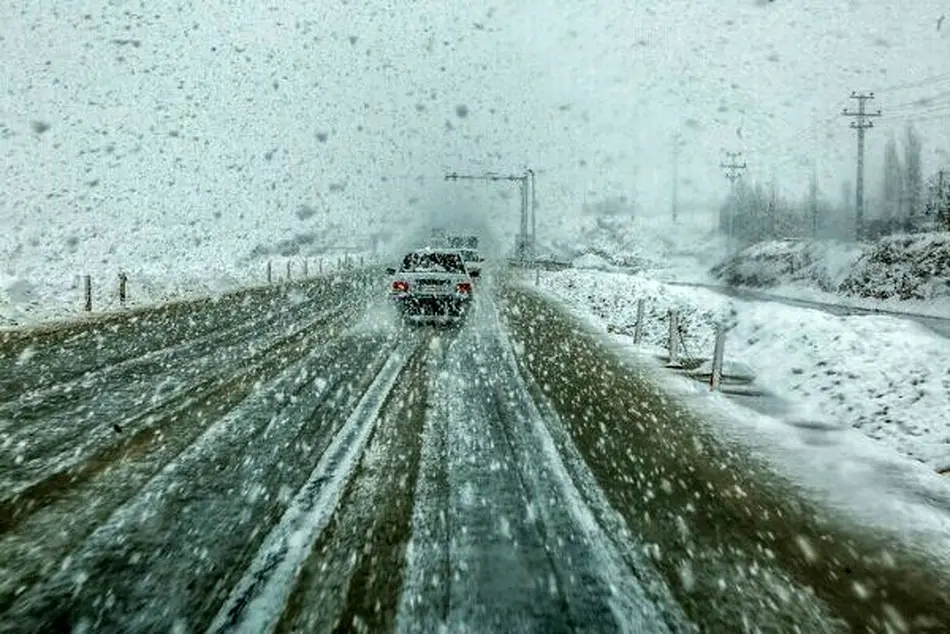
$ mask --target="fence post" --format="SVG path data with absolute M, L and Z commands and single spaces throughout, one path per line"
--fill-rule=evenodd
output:
M 360 257 L 360 267 L 362 268 L 364 265 L 364 257 L 362 254 Z
M 668 341 L 669 353 L 669 366 L 679 366 L 678 353 L 680 345 L 678 321 L 678 314 L 676 310 L 671 309 L 669 312 L 669 337 Z
M 127 283 L 128 277 L 125 272 L 120 272 L 119 277 L 119 301 L 121 307 L 125 307 L 127 296 Z
M 323 260 L 322 256 L 321 256 L 318 261 L 318 273 L 322 275 L 323 271 Z
M 724 359 L 724 347 L 726 332 L 724 324 L 717 324 L 715 342 L 712 363 L 712 367 L 710 381 L 710 391 L 718 390 L 721 382 Z
M 92 312 L 92 293 L 91 276 L 87 274 L 83 276 L 84 300 L 84 312 Z
M 272 265 L 271 260 L 267 262 L 266 274 L 267 284 L 271 284 L 272 282 Z
M 642 340 L 644 321 L 645 300 L 641 298 L 642 299 L 638 299 L 637 306 L 636 320 L 634 334 L 634 344 L 640 344 Z
M 308 268 L 308 259 L 304 257 L 303 264 L 303 276 L 304 278 L 308 278 L 309 273 Z
M 288 259 L 286 263 L 286 280 L 289 282 L 291 279 L 291 260 Z

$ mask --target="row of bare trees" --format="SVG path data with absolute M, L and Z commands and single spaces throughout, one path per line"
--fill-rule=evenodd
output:
M 720 229 L 729 232 L 730 214 L 734 214 L 733 233 L 741 242 L 756 242 L 769 239 L 814 237 L 821 238 L 854 239 L 856 233 L 853 201 L 854 189 L 850 181 L 842 182 L 840 199 L 833 203 L 820 190 L 817 177 L 813 176 L 804 195 L 799 199 L 792 199 L 782 194 L 776 181 L 765 183 L 739 180 L 720 208 Z M 912 126 L 907 126 L 901 143 L 892 135 L 885 144 L 883 173 L 877 178 L 867 178 L 866 218 L 863 237 L 870 239 L 898 232 L 915 232 L 941 229 L 950 231 L 950 169 L 938 170 L 925 178 L 922 169 L 922 140 Z

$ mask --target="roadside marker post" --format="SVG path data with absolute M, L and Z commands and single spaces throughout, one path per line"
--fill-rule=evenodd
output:
M 125 272 L 120 272 L 119 277 L 119 288 L 118 290 L 120 306 L 125 308 L 127 297 L 127 285 L 128 277 Z
M 288 258 L 288 260 L 286 263 L 286 280 L 289 282 L 291 279 L 291 262 Z
M 724 358 L 724 348 L 726 333 L 727 331 L 723 323 L 717 324 L 710 380 L 710 391 L 715 391 L 719 389 L 721 383 Z
M 266 272 L 266 276 L 267 284 L 271 284 L 272 282 L 272 264 L 269 260 L 267 263 Z
M 669 357 L 669 366 L 674 367 L 679 366 L 678 354 L 680 345 L 679 329 L 678 322 L 678 311 L 670 309 L 669 314 L 669 335 L 668 339 Z
M 84 298 L 84 312 L 92 312 L 92 293 L 91 276 L 87 274 L 83 276 Z
M 645 299 L 640 298 L 637 303 L 637 310 L 634 334 L 634 344 L 640 344 L 642 339 L 644 320 Z

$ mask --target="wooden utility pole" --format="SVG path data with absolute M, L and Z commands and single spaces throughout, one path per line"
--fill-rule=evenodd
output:
M 681 138 L 678 134 L 674 136 L 672 154 L 673 164 L 672 175 L 673 179 L 672 186 L 672 200 L 671 204 L 672 220 L 675 224 L 678 219 L 678 175 L 679 159 L 682 148 L 682 142 Z
M 818 234 L 818 184 L 817 169 L 813 164 L 813 170 L 809 187 L 809 206 L 811 233 L 812 238 L 817 238 Z
M 746 162 L 738 163 L 738 159 L 741 157 L 742 152 L 725 152 L 728 162 L 721 162 L 720 167 L 726 170 L 725 175 L 730 182 L 732 202 L 729 213 L 728 232 L 730 240 L 735 239 L 736 192 L 736 182 L 741 176 L 742 171 L 747 168 Z
M 850 127 L 857 131 L 857 160 L 855 202 L 855 229 L 856 239 L 861 240 L 864 236 L 864 167 L 865 131 L 873 126 L 873 121 L 869 118 L 882 116 L 880 109 L 875 112 L 867 112 L 866 107 L 867 102 L 874 99 L 874 93 L 862 93 L 852 92 L 850 98 L 858 101 L 858 111 L 850 111 L 846 108 L 842 112 L 843 116 L 851 117 Z

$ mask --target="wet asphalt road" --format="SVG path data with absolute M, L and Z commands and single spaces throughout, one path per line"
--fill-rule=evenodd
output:
M 686 416 L 595 350 L 527 294 L 483 284 L 474 311 L 460 327 L 405 327 L 378 300 L 380 284 L 371 276 L 356 274 L 251 293 L 214 303 L 61 332 L 0 340 L 0 631 L 429 631 L 642 632 L 741 631 L 749 622 L 769 631 L 842 631 L 844 621 L 886 629 L 888 609 L 860 607 L 852 589 L 836 594 L 825 566 L 800 564 L 802 544 L 820 540 L 814 526 L 789 514 L 780 525 L 755 518 L 782 513 L 737 462 L 707 473 L 682 460 L 699 437 L 669 421 Z M 848 564 L 875 591 L 883 590 L 899 616 L 919 625 L 950 623 L 927 571 L 894 580 L 870 564 Z M 913 604 L 894 588 L 931 587 Z M 851 540 L 848 547 L 860 555 L 872 547 Z M 742 485 L 748 505 L 729 492 Z M 844 561 L 829 544 L 815 547 Z M 919 605 L 936 600 L 932 615 Z M 637 437 L 647 425 L 657 433 Z

